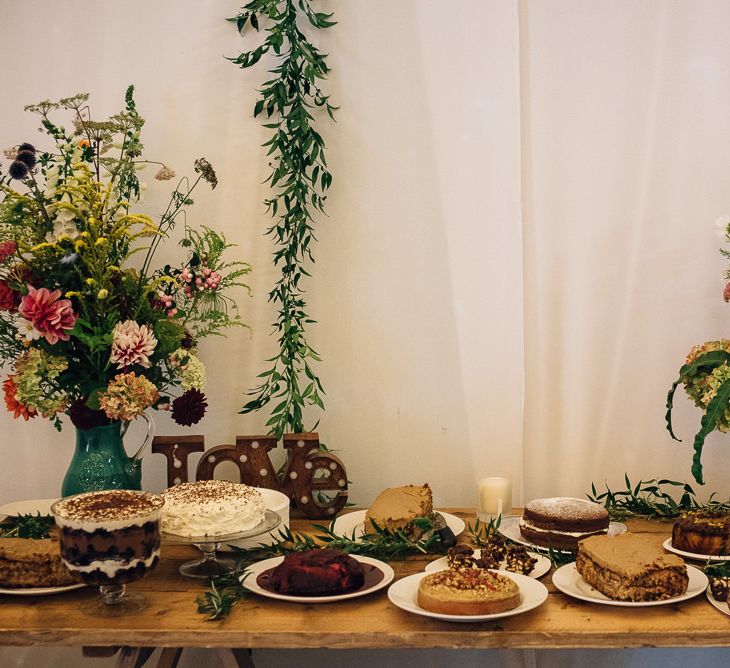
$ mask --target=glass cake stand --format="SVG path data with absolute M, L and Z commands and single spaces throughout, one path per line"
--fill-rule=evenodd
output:
M 216 536 L 180 536 L 162 532 L 162 541 L 169 544 L 188 545 L 194 545 L 200 549 L 203 554 L 202 559 L 185 562 L 180 566 L 179 571 L 183 576 L 202 579 L 212 578 L 232 572 L 236 567 L 236 560 L 228 558 L 218 558 L 217 552 L 221 544 L 262 535 L 278 527 L 281 521 L 280 515 L 267 508 L 263 521 L 258 525 L 246 531 Z

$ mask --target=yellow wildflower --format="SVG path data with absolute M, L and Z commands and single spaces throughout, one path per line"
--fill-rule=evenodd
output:
M 64 296 L 67 298 L 76 297 L 80 297 L 82 296 L 80 292 L 76 291 L 67 291 Z
M 90 286 L 93 286 L 95 283 L 96 282 L 94 278 L 90 277 L 86 279 L 86 283 Z
M 103 289 L 99 290 L 97 294 L 97 299 L 102 300 L 106 299 L 109 295 L 109 291 L 108 290 L 103 288 Z
M 77 240 L 74 245 L 76 252 L 78 252 L 86 245 L 85 241 L 81 240 Z
M 97 239 L 95 243 L 96 246 L 100 246 L 104 245 L 107 241 L 107 239 L 103 237 L 101 237 Z

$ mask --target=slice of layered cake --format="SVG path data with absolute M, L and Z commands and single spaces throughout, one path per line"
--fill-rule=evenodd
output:
M 0 543 L 0 586 L 7 587 L 53 587 L 69 585 L 78 582 L 78 578 L 71 574 L 63 564 L 58 541 L 46 539 L 10 538 L 1 538 Z
M 407 535 L 415 539 L 421 535 L 421 531 L 413 524 L 413 520 L 418 517 L 430 517 L 433 512 L 432 491 L 427 483 L 421 486 L 411 485 L 384 489 L 366 512 L 365 531 L 369 532 L 373 530 L 373 523 L 382 529 L 392 532 L 402 531 Z
M 652 541 L 631 533 L 614 536 L 592 536 L 580 541 L 575 568 L 587 583 L 611 599 L 626 601 L 645 601 L 662 600 L 683 594 L 687 589 L 689 580 L 686 566 L 681 558 L 667 553 Z

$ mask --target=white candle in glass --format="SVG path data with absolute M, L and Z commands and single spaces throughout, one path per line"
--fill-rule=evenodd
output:
M 504 476 L 490 476 L 478 480 L 478 517 L 483 520 L 487 520 L 490 516 L 505 515 L 509 515 L 512 511 L 512 487 L 511 478 Z

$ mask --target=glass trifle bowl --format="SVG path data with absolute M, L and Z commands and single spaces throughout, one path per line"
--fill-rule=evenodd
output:
M 85 583 L 99 587 L 102 595 L 87 612 L 97 615 L 114 616 L 138 611 L 146 606 L 146 599 L 138 594 L 132 595 L 125 592 L 126 584 L 142 578 L 156 567 L 160 554 L 160 517 L 164 499 L 160 496 L 146 492 L 126 490 L 107 490 L 84 493 L 64 498 L 53 504 L 52 511 L 59 532 L 62 561 L 70 571 L 78 574 Z

